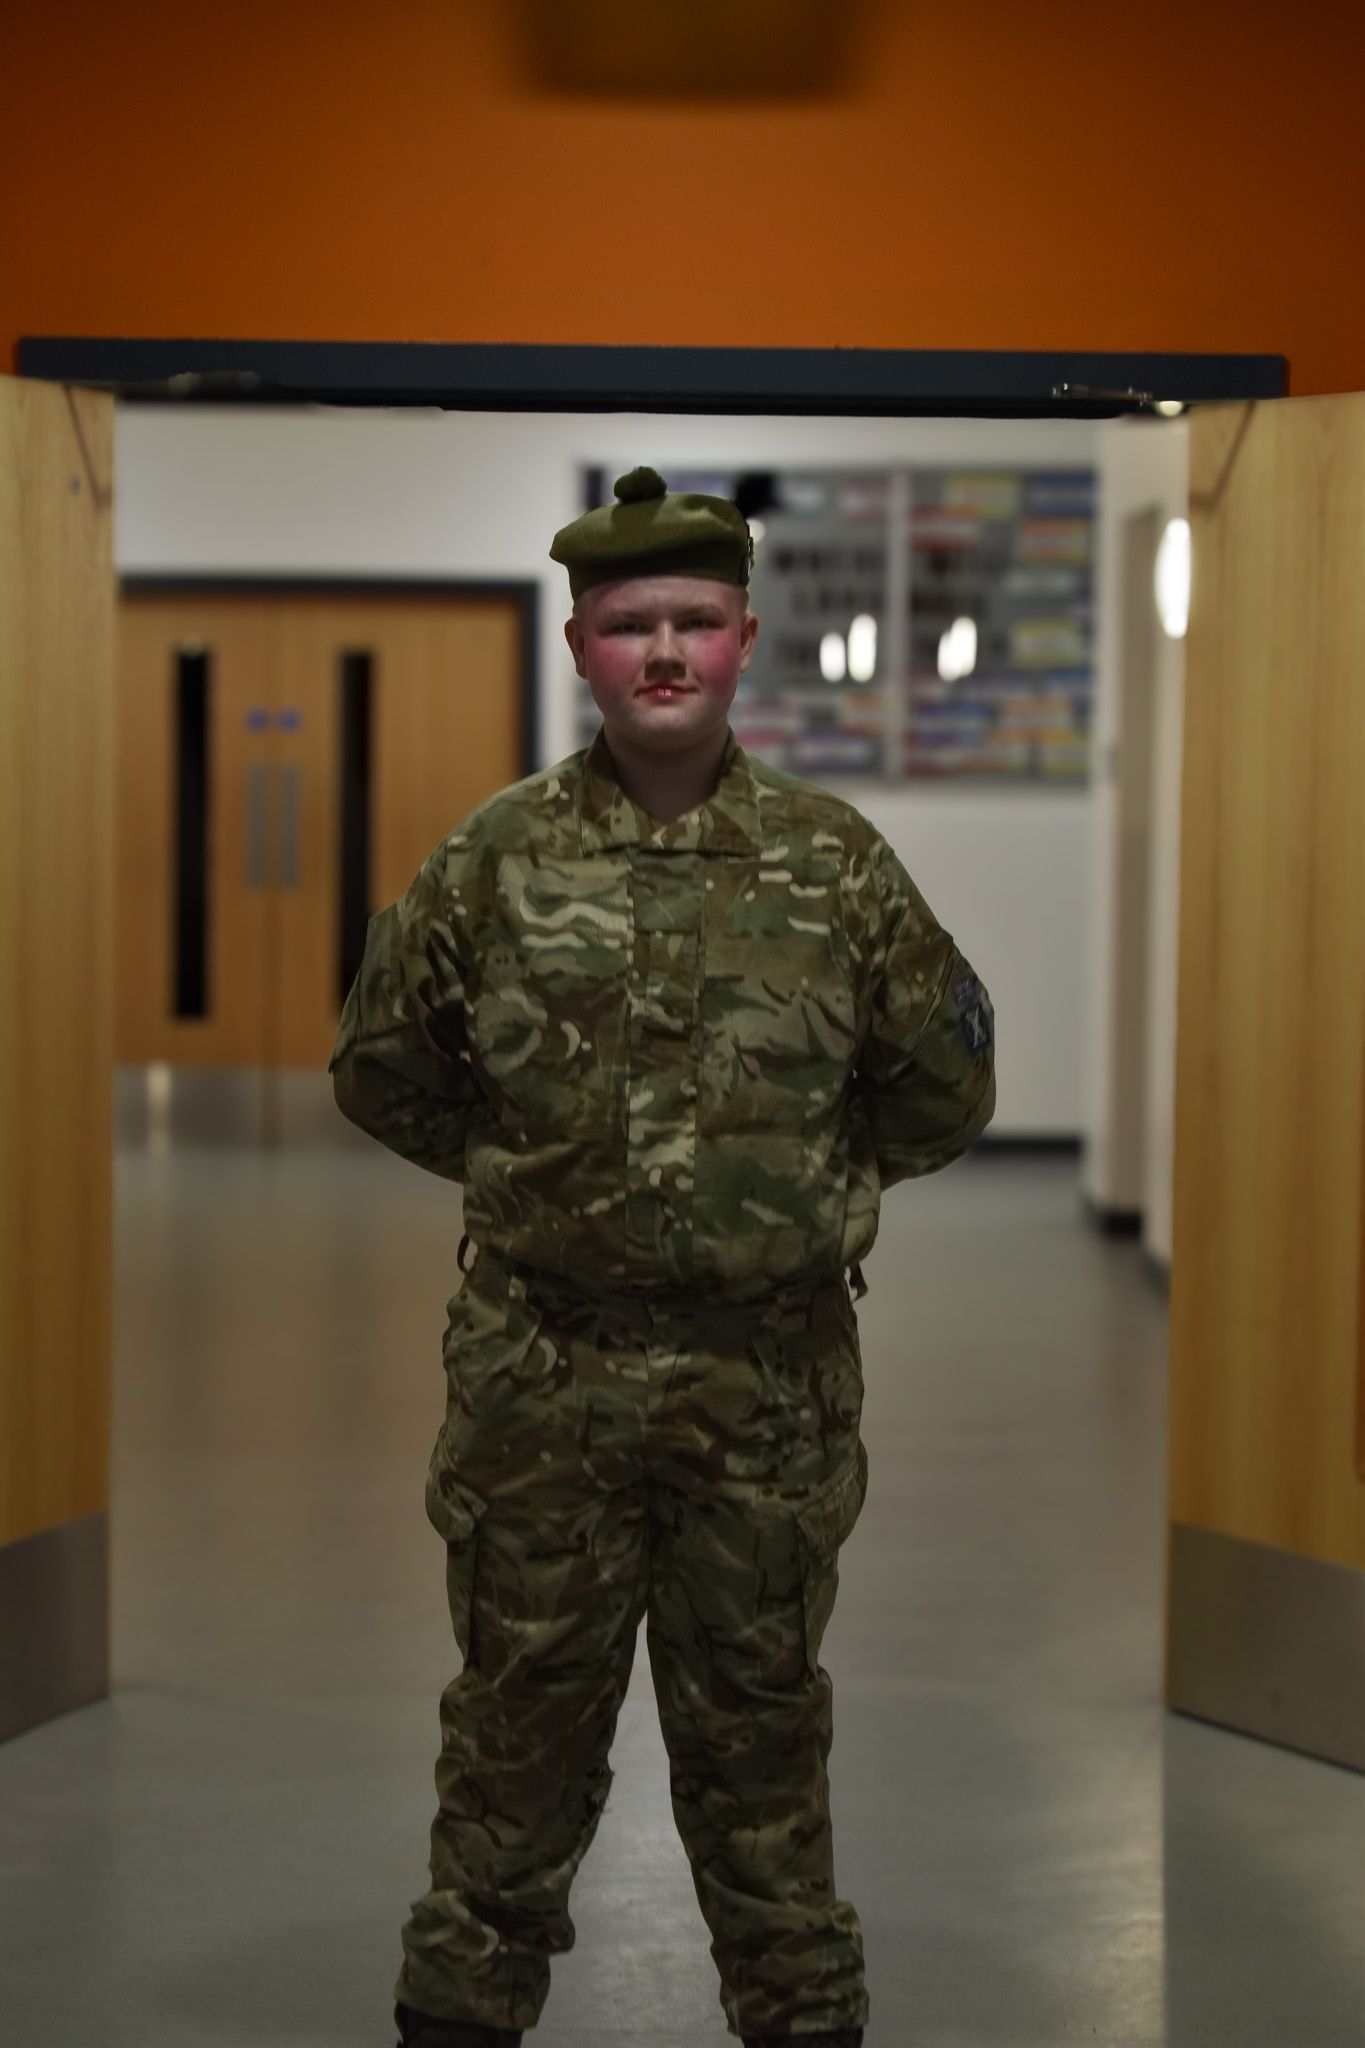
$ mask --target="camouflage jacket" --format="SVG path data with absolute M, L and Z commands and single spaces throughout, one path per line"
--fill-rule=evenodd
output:
M 792 1282 L 833 1276 L 872 1247 L 882 1188 L 947 1165 L 983 1131 L 994 1111 L 993 1016 L 986 992 L 883 838 L 860 812 L 835 795 L 748 757 L 730 733 L 714 796 L 674 822 L 658 823 L 623 792 L 601 731 L 592 746 L 508 788 L 471 813 L 427 858 L 403 898 L 370 918 L 362 964 L 342 1011 L 329 1070 L 344 1115 L 401 1156 L 464 1185 L 465 1227 L 475 1244 L 597 1290 L 696 1291 L 745 1300 Z

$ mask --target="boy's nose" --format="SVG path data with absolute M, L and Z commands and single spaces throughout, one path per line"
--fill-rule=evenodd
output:
M 646 657 L 646 669 L 648 674 L 663 673 L 680 673 L 685 667 L 680 640 L 675 630 L 670 624 L 664 623 L 656 627 L 649 644 Z

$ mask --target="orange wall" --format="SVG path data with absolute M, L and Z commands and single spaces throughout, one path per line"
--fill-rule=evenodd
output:
M 1118 10 L 1070 0 L 868 0 L 851 81 L 823 102 L 692 105 L 576 99 L 532 87 L 518 57 L 515 0 L 235 0 L 230 7 L 44 0 L 0 34 L 0 361 L 11 370 L 20 333 L 251 337 L 1281 352 L 1297 393 L 1365 387 L 1365 270 L 1357 256 L 1365 167 L 1360 99 L 1365 11 L 1189 0 Z

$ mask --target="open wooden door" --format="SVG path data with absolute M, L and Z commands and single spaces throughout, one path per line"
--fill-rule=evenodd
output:
M 0 1738 L 104 1695 L 108 1688 L 107 1532 L 111 1342 L 112 1164 L 111 732 L 113 697 L 114 597 L 111 532 L 113 398 L 59 385 L 0 376 L 0 940 L 6 968 L 6 1000 L 0 1008 Z
M 1192 604 L 1187 648 L 1172 1288 L 1167 1699 L 1171 1707 L 1365 1770 L 1365 956 L 1365 394 L 1201 408 L 1191 419 Z

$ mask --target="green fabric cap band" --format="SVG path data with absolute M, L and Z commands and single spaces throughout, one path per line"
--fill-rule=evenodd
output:
M 556 532 L 549 556 L 567 568 L 573 598 L 592 586 L 636 575 L 687 574 L 747 587 L 754 552 L 748 526 L 737 506 L 728 499 L 692 492 L 669 493 L 664 480 L 654 469 L 642 466 L 615 480 L 615 503 L 592 510 Z

